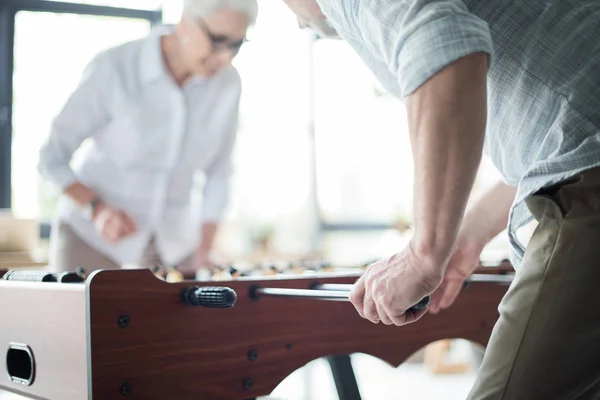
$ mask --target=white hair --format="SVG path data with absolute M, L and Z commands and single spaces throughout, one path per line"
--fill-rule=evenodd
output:
M 256 0 L 184 0 L 184 12 L 195 18 L 205 18 L 223 9 L 231 9 L 243 13 L 248 19 L 250 26 L 255 24 L 258 12 L 258 5 Z

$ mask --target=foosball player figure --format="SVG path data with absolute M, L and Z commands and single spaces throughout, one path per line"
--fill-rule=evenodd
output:
M 184 275 L 178 270 L 177 266 L 173 266 L 166 275 L 166 281 L 170 283 L 174 283 L 183 281 L 184 279 Z
M 79 268 L 76 269 L 76 273 L 85 281 L 85 280 L 87 277 L 87 276 L 86 272 L 84 268 L 79 267 Z
M 165 279 L 165 276 L 163 268 L 159 265 L 154 265 L 151 269 L 151 270 L 155 276 L 161 279 Z
M 229 268 L 225 268 L 224 266 L 219 265 L 218 264 L 216 273 L 213 274 L 212 279 L 214 281 L 227 281 L 232 279 L 232 276 Z
M 234 279 L 238 278 L 242 276 L 242 274 L 235 266 L 231 265 L 229 268 L 229 271 L 232 278 Z
M 286 273 L 299 275 L 303 274 L 306 269 L 302 262 L 292 262 L 289 268 L 286 272 Z
M 329 273 L 334 272 L 334 269 L 330 262 L 326 261 L 322 261 L 318 267 L 318 271 L 323 272 Z

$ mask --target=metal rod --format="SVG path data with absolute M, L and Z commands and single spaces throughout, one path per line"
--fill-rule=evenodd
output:
M 466 282 L 478 282 L 489 283 L 508 284 L 512 283 L 514 278 L 514 274 L 503 275 L 483 274 L 474 274 L 467 278 Z M 349 291 L 353 288 L 353 284 L 323 284 L 313 287 L 317 290 L 322 291 Z
M 485 282 L 492 283 L 507 284 L 511 284 L 514 278 L 514 274 L 501 275 L 485 274 L 472 274 L 465 282 Z
M 323 300 L 328 300 L 349 301 L 349 291 L 345 290 L 323 290 L 301 289 L 271 288 L 258 288 L 255 293 L 260 296 L 277 296 L 284 297 L 309 298 Z

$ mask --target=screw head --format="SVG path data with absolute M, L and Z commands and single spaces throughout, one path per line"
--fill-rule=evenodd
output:
M 130 385 L 126 383 L 121 385 L 120 391 L 123 396 L 128 396 L 131 394 L 132 390 L 131 385 Z
M 123 328 L 127 328 L 130 324 L 130 317 L 126 315 L 120 315 L 118 319 L 118 323 L 119 327 Z
M 248 378 L 245 378 L 243 381 L 243 385 L 244 389 L 248 390 L 252 389 L 253 385 L 253 383 L 252 379 Z
M 255 361 L 258 357 L 258 351 L 255 349 L 253 349 L 248 352 L 248 359 L 251 361 Z
M 293 344 L 291 343 L 290 343 L 286 344 L 286 346 L 287 350 L 291 350 L 293 346 Z

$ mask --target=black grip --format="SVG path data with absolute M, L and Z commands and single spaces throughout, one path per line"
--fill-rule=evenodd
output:
M 413 306 L 409 308 L 409 311 L 413 311 L 413 312 L 422 310 L 428 307 L 428 306 L 430 302 L 430 296 L 427 296 L 420 301 L 420 302 Z
M 84 278 L 79 274 L 75 272 L 66 272 L 59 274 L 57 277 L 57 281 L 63 283 L 80 283 L 84 282 Z
M 18 281 L 41 282 L 57 282 L 57 278 L 54 274 L 46 272 L 40 271 L 14 270 L 9 270 L 3 277 L 4 280 Z
M 237 294 L 233 289 L 226 287 L 203 287 L 193 286 L 184 289 L 181 294 L 182 301 L 189 306 L 201 306 L 209 308 L 229 308 L 235 305 L 237 298 Z

